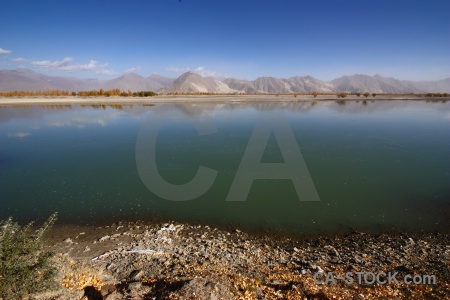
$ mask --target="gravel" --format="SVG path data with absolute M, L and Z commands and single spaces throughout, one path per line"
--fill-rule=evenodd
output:
M 80 299 L 83 295 L 90 299 L 293 299 L 377 299 L 381 297 L 404 299 L 416 298 L 439 299 L 450 298 L 450 255 L 449 234 L 437 233 L 407 234 L 403 233 L 373 234 L 353 232 L 342 235 L 305 237 L 255 236 L 240 230 L 227 231 L 203 226 L 197 226 L 172 222 L 161 224 L 129 223 L 122 222 L 99 228 L 64 227 L 56 227 L 47 241 L 47 246 L 57 252 L 56 259 L 60 271 L 57 279 L 62 288 L 52 294 L 34 295 L 35 299 Z M 346 283 L 341 280 L 320 284 L 314 278 L 324 279 L 330 273 L 344 276 L 348 272 L 397 273 L 396 278 L 401 282 L 388 284 Z M 400 281 L 407 275 L 436 275 L 437 284 L 406 284 Z

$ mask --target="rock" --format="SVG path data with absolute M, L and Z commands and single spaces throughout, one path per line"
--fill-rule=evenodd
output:
M 92 286 L 88 286 L 84 288 L 84 297 L 91 300 L 103 300 L 103 297 L 100 292 L 93 287 Z
M 97 241 L 102 242 L 103 242 L 109 239 L 111 237 L 108 235 L 106 235 L 102 237 Z
M 228 287 L 224 285 L 209 281 L 203 278 L 197 278 L 189 281 L 185 283 L 179 291 L 177 296 L 181 299 L 191 299 L 194 294 L 196 299 L 205 299 L 216 300 L 223 299 L 225 300 L 234 298 Z
M 143 276 L 144 275 L 144 271 L 140 270 L 133 270 L 128 277 L 129 280 L 137 280 Z
M 112 284 L 107 284 L 109 285 L 104 285 L 101 287 L 101 291 L 100 292 L 102 296 L 103 297 L 104 297 L 109 294 L 115 291 L 116 290 L 116 286 Z
M 400 272 L 404 272 L 406 273 L 411 271 L 408 267 L 404 265 L 399 265 L 401 266 L 397 266 L 395 269 L 395 270 Z
M 335 256 L 340 257 L 340 255 L 338 251 L 332 246 L 331 245 L 327 245 L 323 247 L 328 250 L 328 254 L 332 256 Z
M 130 283 L 128 286 L 128 289 L 131 290 L 140 290 L 142 287 L 142 283 L 140 282 L 132 282 L 134 283 Z
M 63 241 L 66 243 L 72 244 L 73 243 L 72 239 L 68 238 Z
M 103 299 L 106 300 L 122 300 L 124 295 L 119 292 L 116 290 L 111 293 L 106 295 Z
M 322 275 L 324 274 L 324 270 L 319 266 L 317 266 L 316 271 L 317 274 Z

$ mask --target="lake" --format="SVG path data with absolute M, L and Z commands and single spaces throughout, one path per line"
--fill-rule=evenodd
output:
M 260 103 L 202 103 L 139 105 L 120 105 L 8 106 L 0 107 L 0 219 L 13 218 L 21 222 L 46 219 L 52 212 L 59 211 L 59 223 L 76 224 L 108 224 L 121 220 L 173 220 L 260 231 L 274 230 L 290 234 L 307 234 L 343 232 L 348 230 L 385 231 L 449 231 L 450 224 L 450 102 L 400 101 L 323 102 Z M 229 192 L 234 184 L 235 193 Z

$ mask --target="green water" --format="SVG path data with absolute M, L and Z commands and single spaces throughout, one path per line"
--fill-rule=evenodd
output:
M 450 215 L 450 103 L 428 103 L 424 101 L 406 101 L 348 102 L 344 105 L 330 101 L 317 103 L 187 104 L 145 106 L 101 107 L 68 106 L 64 107 L 0 107 L 0 219 L 12 217 L 22 222 L 45 218 L 54 211 L 59 211 L 59 223 L 89 224 L 110 223 L 120 220 L 152 220 L 156 218 L 205 223 L 216 226 L 235 226 L 258 230 L 275 229 L 290 233 L 311 233 L 344 231 L 349 229 L 368 230 L 448 231 Z M 281 117 L 287 120 L 320 200 L 314 202 L 302 201 L 302 192 L 298 196 L 291 179 L 255 179 L 244 202 L 225 201 L 249 142 L 263 114 L 275 123 Z M 138 172 L 136 157 L 139 136 L 154 124 L 162 124 L 156 139 L 155 157 L 157 169 L 161 177 L 170 184 L 188 184 L 196 175 L 200 165 L 215 171 L 217 175 L 205 193 L 188 201 L 173 201 L 157 196 L 158 192 L 149 190 Z M 271 133 L 260 163 L 284 163 L 284 158 L 276 134 Z M 215 127 L 210 134 L 199 136 L 193 124 L 196 120 L 206 128 Z

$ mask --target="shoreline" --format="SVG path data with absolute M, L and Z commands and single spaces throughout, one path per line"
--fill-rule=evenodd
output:
M 395 95 L 378 95 L 375 97 L 358 97 L 354 95 L 350 95 L 345 98 L 339 98 L 335 95 L 320 95 L 315 98 L 310 95 L 210 95 L 181 95 L 177 96 L 171 95 L 161 95 L 152 97 L 120 97 L 116 96 L 106 97 L 75 97 L 71 96 L 63 97 L 24 97 L 12 98 L 0 97 L 0 106 L 21 105 L 38 105 L 87 104 L 123 104 L 121 105 L 148 104 L 181 103 L 240 103 L 263 102 L 305 102 L 336 101 L 339 103 L 354 101 L 368 102 L 373 101 L 390 101 L 399 100 L 414 101 L 445 102 L 450 100 L 450 97 L 428 97 L 408 95 L 401 96 Z
M 194 295 L 199 299 L 315 299 L 344 299 L 378 299 L 382 297 L 401 299 L 419 298 L 442 299 L 450 296 L 450 273 L 448 268 L 450 261 L 450 234 L 416 234 L 398 233 L 370 234 L 356 231 L 345 235 L 304 237 L 298 239 L 276 236 L 257 236 L 237 229 L 223 230 L 207 226 L 173 222 L 164 223 L 118 222 L 113 224 L 99 227 L 87 226 L 55 225 L 46 237 L 45 246 L 55 252 L 59 274 L 57 280 L 61 289 L 39 295 L 32 299 L 79 299 L 86 295 L 91 299 L 143 299 L 189 299 Z M 395 273 L 399 283 L 386 284 L 357 282 L 355 272 L 375 273 Z M 336 275 L 352 273 L 356 281 L 349 285 L 340 281 L 324 283 L 314 281 L 331 272 Z M 437 284 L 407 284 L 400 281 L 407 275 L 436 275 Z

